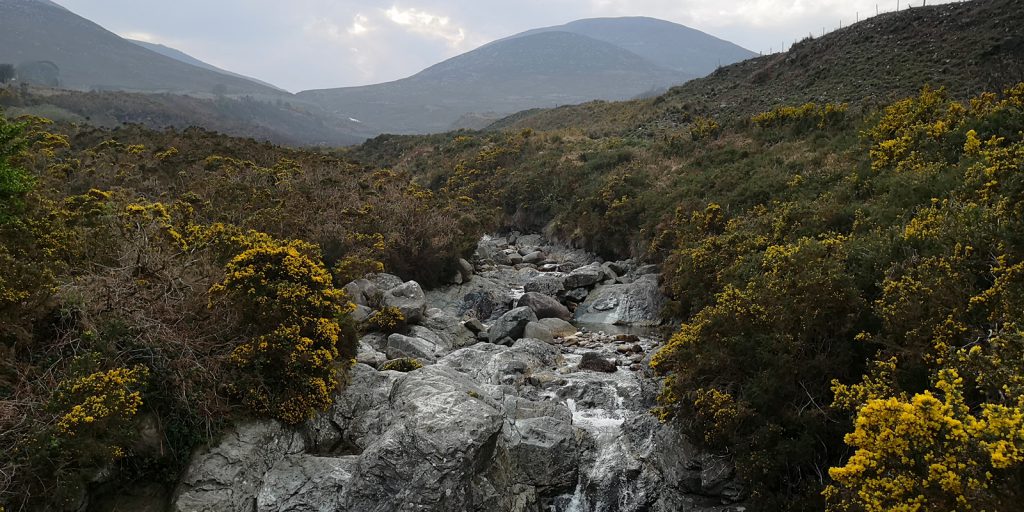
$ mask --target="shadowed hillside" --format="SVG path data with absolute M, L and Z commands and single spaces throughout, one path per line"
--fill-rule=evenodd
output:
M 0 62 L 19 66 L 19 72 L 37 62 L 52 62 L 58 70 L 57 83 L 44 83 L 74 89 L 111 89 L 156 92 L 198 93 L 209 94 L 217 87 L 227 94 L 257 94 L 278 96 L 282 94 L 280 90 L 245 78 L 187 64 L 146 49 L 120 37 L 54 3 L 35 0 L 0 0 Z

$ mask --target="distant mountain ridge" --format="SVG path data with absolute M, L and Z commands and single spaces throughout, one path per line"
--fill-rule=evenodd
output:
M 47 81 L 65 88 L 84 90 L 124 90 L 144 92 L 209 93 L 218 86 L 229 94 L 242 94 L 279 96 L 282 91 L 246 78 L 185 63 L 132 43 L 48 0 L 0 0 L 0 61 L 31 69 L 34 63 L 46 63 Z
M 515 35 L 486 45 L 432 66 L 410 77 L 389 83 L 358 87 L 304 91 L 297 94 L 299 98 L 320 105 L 336 115 L 357 118 L 382 132 L 411 134 L 443 131 L 460 126 L 461 120 L 477 118 L 480 113 L 515 112 L 526 109 L 579 103 L 595 99 L 624 100 L 682 83 L 707 73 L 708 61 L 730 63 L 754 54 L 737 46 L 680 25 L 649 18 L 612 18 L 579 21 L 564 26 L 567 30 L 551 27 Z M 687 51 L 657 48 L 674 45 L 701 49 L 709 54 L 690 64 L 686 62 Z M 633 51 L 630 47 L 673 67 L 657 63 Z M 643 35 L 661 34 L 647 41 Z M 670 33 L 677 32 L 674 44 Z
M 695 29 L 660 19 L 647 17 L 584 18 L 563 25 L 534 29 L 510 37 L 521 37 L 543 32 L 561 31 L 579 34 L 612 44 L 634 53 L 659 66 L 683 72 L 697 77 L 707 75 L 719 67 L 753 57 L 758 54 L 728 41 L 723 40 Z

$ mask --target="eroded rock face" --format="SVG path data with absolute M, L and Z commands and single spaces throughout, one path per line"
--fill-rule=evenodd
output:
M 433 511 L 514 512 L 726 511 L 744 492 L 734 482 L 730 461 L 699 452 L 670 426 L 661 424 L 649 412 L 660 384 L 641 363 L 659 344 L 649 336 L 589 325 L 578 327 L 558 318 L 539 319 L 530 306 L 508 310 L 541 275 L 537 269 L 494 265 L 494 259 L 480 260 L 483 266 L 468 283 L 428 292 L 419 322 L 392 336 L 372 332 L 362 338 L 358 360 L 378 365 L 384 356 L 416 356 L 428 365 L 412 372 L 378 371 L 364 363 L 353 366 L 347 386 L 331 409 L 298 429 L 288 429 L 274 422 L 247 422 L 236 427 L 213 446 L 196 453 L 175 494 L 171 510 L 178 512 L 221 511 L 295 512 L 320 511 Z M 596 285 L 579 313 L 634 324 L 656 318 L 660 299 L 650 296 L 658 290 L 655 275 L 628 285 Z M 628 271 L 634 264 L 590 266 L 581 253 L 547 245 L 536 235 L 482 244 L 478 252 L 491 258 L 539 252 L 580 275 Z M 398 278 L 378 276 L 352 287 L 354 293 L 386 286 Z

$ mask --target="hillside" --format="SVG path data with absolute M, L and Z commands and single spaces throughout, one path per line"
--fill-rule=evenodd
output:
M 137 124 L 152 129 L 201 127 L 229 135 L 293 146 L 345 146 L 359 143 L 374 135 L 358 123 L 329 116 L 318 107 L 289 99 L 274 101 L 260 101 L 245 97 L 238 98 L 226 97 L 204 99 L 186 95 L 133 93 L 120 91 L 75 91 L 32 86 L 26 91 L 14 88 L 0 89 L 0 106 L 5 107 L 7 116 L 30 114 L 70 123 L 86 124 L 99 127 L 115 128 L 125 124 Z
M 545 29 L 500 40 L 433 66 L 409 78 L 371 86 L 300 92 L 298 96 L 323 106 L 341 117 L 353 117 L 386 133 L 426 133 L 448 130 L 464 115 L 500 112 L 509 113 L 531 108 L 573 104 L 595 99 L 622 100 L 680 83 L 706 72 L 708 60 L 731 62 L 737 58 L 737 48 L 712 37 L 674 24 L 657 24 L 655 20 L 610 19 L 590 20 L 569 26 L 573 31 Z M 692 66 L 677 60 L 688 58 L 685 51 L 663 51 L 656 48 L 685 44 L 704 53 Z M 588 36 L 584 32 L 605 34 L 606 40 Z M 630 50 L 637 50 L 659 61 L 654 62 Z M 658 30 L 643 30 L 646 25 L 656 25 Z M 672 68 L 660 64 L 672 62 Z
M 796 43 L 788 52 L 758 57 L 724 67 L 706 77 L 686 83 L 655 99 L 622 104 L 592 104 L 521 113 L 495 123 L 492 127 L 515 129 L 526 127 L 546 129 L 584 125 L 610 131 L 647 130 L 674 126 L 687 116 L 680 113 L 697 111 L 715 117 L 747 116 L 780 104 L 798 104 L 810 101 L 855 103 L 859 109 L 874 107 L 913 93 L 924 83 L 945 87 L 956 97 L 966 97 L 984 90 L 996 90 L 1024 78 L 1024 36 L 1018 28 L 1024 24 L 1024 3 L 1020 0 L 973 0 L 883 14 L 830 33 Z
M 622 17 L 618 18 L 597 18 L 578 20 L 562 25 L 531 30 L 511 37 L 521 37 L 537 33 L 558 31 L 579 34 L 612 44 L 630 51 L 659 66 L 695 76 L 707 75 L 719 67 L 753 57 L 757 54 L 730 42 L 715 37 L 695 29 L 663 20 L 646 17 Z
M 245 94 L 278 97 L 283 94 L 280 90 L 245 78 L 191 65 L 146 49 L 120 37 L 54 3 L 35 0 L 0 0 L 0 62 L 18 65 L 20 76 L 34 83 L 83 90 L 118 90 L 210 94 L 217 86 L 223 86 L 226 94 L 238 95 Z
M 160 44 L 137 40 L 127 39 L 130 42 L 152 51 L 181 62 L 216 72 L 255 82 L 265 86 L 270 87 L 285 92 L 285 91 L 269 83 L 226 70 L 222 69 L 200 60 L 179 50 Z

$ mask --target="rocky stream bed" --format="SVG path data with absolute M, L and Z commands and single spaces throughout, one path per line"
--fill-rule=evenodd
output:
M 345 286 L 362 319 L 385 305 L 399 308 L 412 323 L 403 332 L 389 335 L 374 332 L 363 337 L 349 383 L 329 411 L 297 430 L 268 420 L 239 423 L 215 444 L 197 451 L 171 499 L 170 509 L 176 512 L 449 511 L 740 511 L 742 490 L 733 482 L 731 465 L 724 459 L 697 451 L 673 427 L 661 424 L 650 412 L 659 383 L 646 364 L 660 342 L 656 327 L 664 299 L 659 292 L 657 268 L 631 262 L 603 262 L 583 252 L 547 244 L 537 235 L 482 239 L 472 263 L 463 260 L 452 285 L 425 293 L 418 285 L 383 273 Z M 389 360 L 408 357 L 419 359 L 426 366 L 407 373 L 377 370 Z

